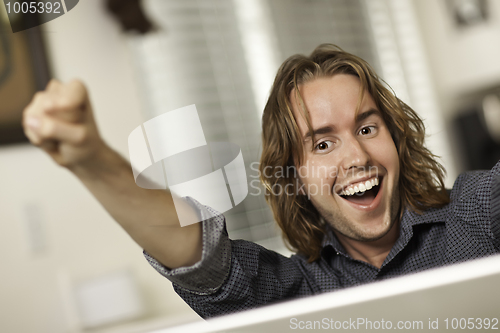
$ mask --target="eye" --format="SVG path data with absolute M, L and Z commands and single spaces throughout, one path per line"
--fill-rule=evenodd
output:
M 369 135 L 375 133 L 376 129 L 375 126 L 367 126 L 362 128 L 361 128 L 359 132 L 358 133 L 362 135 Z
M 316 151 L 325 151 L 329 149 L 333 146 L 333 142 L 331 141 L 323 141 L 316 145 L 315 150 Z

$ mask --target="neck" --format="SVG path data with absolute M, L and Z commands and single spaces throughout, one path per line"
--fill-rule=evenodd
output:
M 334 231 L 339 241 L 350 256 L 354 259 L 366 262 L 378 268 L 380 268 L 397 240 L 399 236 L 399 221 L 394 223 L 388 233 L 378 240 L 372 241 L 360 241 L 349 238 L 335 231 Z

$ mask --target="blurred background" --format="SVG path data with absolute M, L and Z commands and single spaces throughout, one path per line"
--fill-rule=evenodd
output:
M 147 264 L 140 249 L 69 172 L 57 166 L 42 152 L 26 143 L 19 131 L 20 114 L 34 92 L 42 88 L 49 76 L 64 81 L 79 77 L 88 86 L 101 134 L 110 145 L 128 157 L 127 139 L 130 132 L 148 119 L 183 106 L 196 104 L 207 141 L 230 141 L 241 146 L 247 169 L 250 194 L 241 204 L 226 213 L 230 237 L 248 239 L 287 254 L 262 195 L 258 195 L 256 166 L 260 153 L 260 117 L 276 71 L 282 60 L 295 53 L 309 54 L 319 43 L 334 43 L 368 61 L 401 98 L 425 119 L 428 133 L 428 147 L 441 158 L 448 172 L 446 184 L 450 188 L 458 174 L 466 170 L 490 168 L 500 159 L 500 2 L 491 0 L 128 0 L 82 0 L 70 12 L 37 28 L 13 35 L 7 22 L 4 7 L 0 5 L 0 236 L 0 332 L 140 332 L 200 319 L 173 291 L 170 283 Z

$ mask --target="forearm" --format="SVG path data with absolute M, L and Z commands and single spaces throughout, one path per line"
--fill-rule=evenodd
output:
M 140 246 L 165 266 L 172 268 L 192 265 L 200 259 L 202 250 L 201 228 L 199 223 L 184 227 L 180 226 L 176 211 L 171 194 L 164 190 L 149 190 L 138 187 L 135 183 L 130 164 L 117 153 L 106 146 L 93 158 L 92 164 L 76 166 L 70 169 L 90 191 L 110 214 Z M 192 208 L 187 204 L 182 208 L 190 214 L 196 214 Z

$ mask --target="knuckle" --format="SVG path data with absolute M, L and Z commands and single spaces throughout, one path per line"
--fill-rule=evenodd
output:
M 43 104 L 47 97 L 46 97 L 45 93 L 41 92 L 36 92 L 38 93 L 35 93 L 28 107 L 32 107 L 33 111 L 37 110 L 35 108 L 40 106 L 43 105 Z
M 70 99 L 66 96 L 60 96 L 57 100 L 57 104 L 58 108 L 66 109 L 72 107 L 74 103 L 72 103 L 71 99 Z
M 33 114 L 32 108 L 32 104 L 28 104 L 24 109 L 22 113 L 23 120 L 23 124 L 25 122 L 27 117 Z
M 74 79 L 70 81 L 70 85 L 71 85 L 76 88 L 74 89 L 82 90 L 86 90 L 86 87 L 82 80 L 76 79 Z
M 25 135 L 29 134 L 27 132 L 29 131 L 28 120 L 28 116 L 25 112 L 24 114 L 23 112 L 22 117 L 21 123 L 25 133 L 27 134 Z
M 65 94 L 58 97 L 55 104 L 57 108 L 63 110 L 73 110 L 79 107 L 80 103 L 77 99 L 72 96 L 68 94 Z
M 54 122 L 52 121 L 47 120 L 45 121 L 41 131 L 41 135 L 45 138 L 52 138 L 56 133 L 56 127 Z
M 50 96 L 42 96 L 38 101 L 36 104 L 40 110 L 40 111 L 45 112 L 47 112 L 54 108 L 54 99 Z
M 54 100 L 51 98 L 43 98 L 45 99 L 41 100 L 41 104 L 44 112 L 45 111 L 46 112 L 54 108 L 55 106 Z
M 51 79 L 47 85 L 47 90 L 52 90 L 57 88 L 61 86 L 61 82 L 59 80 L 55 79 Z
M 25 112 L 31 114 L 38 114 L 45 113 L 51 110 L 54 106 L 54 102 L 52 97 L 46 93 L 44 92 L 36 92 L 30 104 L 25 108 Z
M 78 96 L 79 96 L 82 101 L 87 97 L 87 90 L 85 85 L 81 80 L 77 79 L 72 79 L 74 80 L 70 81 L 69 85 L 73 90 L 76 94 Z
M 34 102 L 37 102 L 44 99 L 45 95 L 45 93 L 41 91 L 39 91 L 35 93 L 33 99 Z
M 83 87 L 83 82 L 81 80 L 77 79 L 73 79 L 68 83 L 71 85 L 73 85 L 77 87 Z

